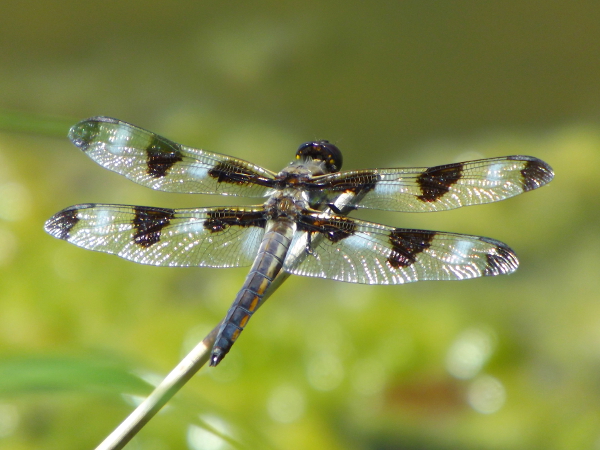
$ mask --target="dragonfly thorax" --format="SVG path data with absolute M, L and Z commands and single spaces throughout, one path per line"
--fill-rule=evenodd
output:
M 271 219 L 276 219 L 282 217 L 294 218 L 303 212 L 309 205 L 308 201 L 304 198 L 304 194 L 300 191 L 293 189 L 285 189 L 275 193 L 265 202 L 264 206 L 267 217 Z

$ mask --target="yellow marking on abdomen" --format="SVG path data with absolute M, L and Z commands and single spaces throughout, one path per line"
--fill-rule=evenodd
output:
M 243 328 L 247 323 L 250 317 L 249 315 L 245 315 L 240 321 L 239 326 Z
M 270 281 L 266 278 L 265 277 L 257 289 L 257 293 L 261 295 L 265 292 L 270 283 Z
M 241 332 L 241 330 L 239 329 L 237 329 L 232 333 L 231 338 L 232 342 L 235 342 L 239 336 Z
M 254 312 L 258 305 L 260 298 L 259 296 L 254 296 L 254 297 L 248 307 L 248 309 L 250 312 Z

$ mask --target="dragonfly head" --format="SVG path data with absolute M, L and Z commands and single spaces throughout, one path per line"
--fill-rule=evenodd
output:
M 298 149 L 296 155 L 296 159 L 300 160 L 301 159 L 305 160 L 309 159 L 323 161 L 328 173 L 338 172 L 341 168 L 343 160 L 341 151 L 334 145 L 325 140 L 320 140 L 301 144 Z

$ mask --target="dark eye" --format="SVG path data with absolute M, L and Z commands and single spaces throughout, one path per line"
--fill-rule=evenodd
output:
M 334 145 L 325 140 L 321 140 L 319 141 L 314 141 L 305 143 L 300 146 L 297 151 L 296 156 L 297 159 L 310 159 L 324 161 L 328 172 L 336 172 L 340 170 L 342 165 L 343 160 L 341 151 Z

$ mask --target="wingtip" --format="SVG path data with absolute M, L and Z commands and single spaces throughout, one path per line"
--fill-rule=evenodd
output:
M 523 189 L 527 192 L 541 187 L 551 182 L 554 177 L 554 172 L 551 166 L 544 161 L 536 157 L 520 155 L 516 155 L 508 158 L 512 160 L 525 161 L 524 168 L 520 170 L 523 178 Z
M 53 237 L 64 240 L 68 240 L 72 229 L 76 226 L 79 220 L 79 213 L 83 210 L 93 208 L 97 205 L 94 203 L 86 203 L 84 204 L 78 204 L 67 207 L 51 216 L 44 224 L 44 230 Z
M 526 191 L 536 189 L 549 183 L 554 177 L 554 172 L 551 166 L 544 161 L 536 158 L 536 159 L 528 162 L 522 172 L 524 179 L 524 187 Z
M 73 144 L 85 152 L 95 132 L 94 131 L 97 127 L 97 122 L 87 119 L 89 120 L 82 121 L 71 127 L 68 134 L 68 138 L 70 139 Z
M 100 122 L 101 123 L 109 123 L 116 124 L 121 122 L 117 119 L 105 116 L 95 116 L 83 120 L 72 126 L 69 131 L 68 136 L 72 143 L 84 151 L 85 151 L 98 132 Z
M 486 242 L 495 246 L 487 255 L 487 264 L 483 274 L 485 276 L 494 276 L 512 273 L 516 271 L 519 265 L 519 261 L 514 251 L 507 244 L 490 238 L 481 238 Z
M 75 206 L 71 206 L 55 214 L 45 222 L 44 229 L 49 235 L 62 240 L 68 240 L 71 234 L 71 230 L 76 226 L 79 221 L 78 212 L 79 208 Z

